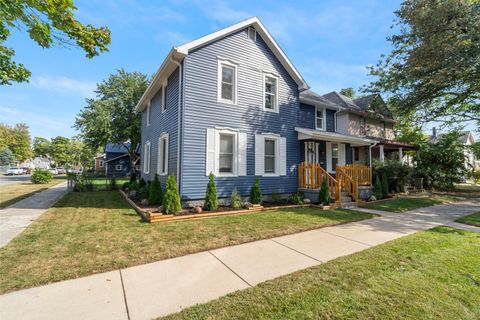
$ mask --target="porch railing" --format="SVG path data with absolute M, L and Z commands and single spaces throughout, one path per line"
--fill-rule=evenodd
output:
M 357 182 L 359 186 L 372 186 L 372 171 L 370 167 L 366 165 L 360 164 L 347 164 L 345 165 L 337 165 L 337 174 L 338 172 L 338 167 L 345 174 L 351 178 L 352 180 Z
M 355 203 L 358 203 L 359 197 L 358 198 L 359 188 L 359 184 L 357 180 L 355 180 L 345 172 L 343 166 L 337 166 L 336 169 L 336 176 L 338 183 L 338 189 L 346 192 L 348 196 L 350 196 Z
M 340 201 L 340 191 L 338 188 L 339 186 L 337 180 L 330 175 L 320 164 L 301 162 L 298 167 L 298 185 L 299 189 L 320 189 L 324 177 L 326 178 L 327 184 L 330 192 L 332 196 L 335 201 Z

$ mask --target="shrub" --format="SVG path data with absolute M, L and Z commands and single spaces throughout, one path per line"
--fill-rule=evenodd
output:
M 109 184 L 110 190 L 115 190 L 117 185 L 116 181 L 116 177 L 114 176 L 113 175 L 110 179 Z
M 279 193 L 273 193 L 271 196 L 271 201 L 274 203 L 281 203 L 283 202 L 282 195 Z
M 137 175 L 134 173 L 130 175 L 130 178 L 129 183 L 136 183 L 137 181 Z
M 374 179 L 377 175 L 380 178 L 382 183 L 384 183 L 383 178 L 384 174 L 386 177 L 389 192 L 405 192 L 405 189 L 412 177 L 413 173 L 413 168 L 405 164 L 404 164 L 397 160 L 387 160 L 383 163 L 378 162 L 380 161 L 375 161 L 373 165 L 373 171 Z
M 53 175 L 49 170 L 43 169 L 35 169 L 31 177 L 31 181 L 35 184 L 44 184 L 48 183 L 52 180 L 53 176 Z
M 382 184 L 378 175 L 377 175 L 375 179 L 374 190 L 374 195 L 377 200 L 379 200 L 383 198 L 382 185 Z
M 169 176 L 167 180 L 166 185 L 165 192 L 163 198 L 163 213 L 168 214 L 177 214 L 181 213 L 182 208 L 181 207 L 180 197 L 177 188 L 176 182 L 174 176 Z
M 140 188 L 138 188 L 138 192 L 137 193 L 140 200 L 147 199 L 148 199 L 150 192 L 150 185 L 148 184 L 146 184 Z
M 122 189 L 125 190 L 128 188 L 129 188 L 130 184 L 129 182 L 126 182 L 122 184 Z
M 232 191 L 230 199 L 231 207 L 235 209 L 238 209 L 243 207 L 243 204 L 242 199 L 237 190 L 236 189 Z
M 294 205 L 302 205 L 304 202 L 300 194 L 299 193 L 295 193 L 290 196 L 290 202 Z
M 158 205 L 162 203 L 162 199 L 163 197 L 161 185 L 160 183 L 158 174 L 155 174 L 154 179 L 150 186 L 149 190 L 148 199 L 150 205 Z
M 384 198 L 388 197 L 389 191 L 388 183 L 388 179 L 386 173 L 384 173 L 383 172 L 381 181 L 382 187 L 381 186 L 382 192 L 382 198 Z
M 215 181 L 214 179 L 215 177 L 213 173 L 210 173 L 209 177 L 209 181 L 207 185 L 206 196 L 204 205 L 204 209 L 209 211 L 218 209 L 218 198 Z
M 262 193 L 260 187 L 260 181 L 257 177 L 255 181 L 255 182 L 251 189 L 249 201 L 253 204 L 261 204 L 262 202 Z
M 145 180 L 142 178 L 139 180 L 138 187 L 139 189 L 143 187 L 147 184 Z
M 324 176 L 323 175 L 322 184 L 319 193 L 319 202 L 325 205 L 328 205 L 331 201 L 330 192 L 328 187 L 327 178 Z

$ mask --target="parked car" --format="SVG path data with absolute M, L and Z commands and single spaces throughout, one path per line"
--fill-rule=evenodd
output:
M 27 167 L 23 167 L 21 168 L 23 172 L 23 174 L 29 174 L 31 173 L 31 169 Z
M 57 175 L 58 173 L 57 169 L 55 168 L 49 168 L 51 169 L 47 169 L 54 175 Z
M 6 175 L 19 175 L 23 174 L 23 170 L 21 168 L 17 167 L 11 167 L 7 169 Z
M 62 167 L 57 167 L 56 169 L 58 174 L 64 174 L 66 173 L 66 169 Z

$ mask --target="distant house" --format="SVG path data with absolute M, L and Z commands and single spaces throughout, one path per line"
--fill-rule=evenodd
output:
M 95 160 L 95 165 L 94 169 L 96 173 L 104 173 L 105 171 L 105 153 L 99 153 L 101 154 L 97 154 L 97 155 L 94 160 Z
M 477 160 L 473 151 L 469 146 L 473 145 L 475 142 L 473 135 L 471 131 L 464 131 L 459 133 L 458 142 L 464 146 L 465 146 L 464 150 L 465 158 L 465 167 L 470 171 L 474 169 L 477 165 Z M 442 138 L 443 134 L 437 134 L 436 128 L 432 128 L 432 134 L 429 138 L 429 143 L 434 143 L 438 141 Z
M 131 168 L 130 158 L 129 157 L 127 148 L 129 148 L 131 144 L 127 143 L 123 144 L 119 143 L 108 143 L 105 148 L 104 155 L 105 153 L 104 160 L 105 174 L 108 176 L 127 176 L 130 174 Z M 136 170 L 138 171 L 140 170 L 140 166 L 138 164 Z M 139 156 L 139 151 L 137 148 L 137 153 Z
M 21 167 L 26 167 L 32 169 L 37 169 L 35 168 L 42 169 L 47 169 L 51 167 L 52 162 L 49 158 L 45 157 L 36 157 L 33 159 L 28 159 L 23 162 L 18 164 Z

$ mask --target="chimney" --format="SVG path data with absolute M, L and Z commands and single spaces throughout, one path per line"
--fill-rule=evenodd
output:
M 436 127 L 433 127 L 432 130 L 432 137 L 435 138 L 437 137 L 437 134 Z

